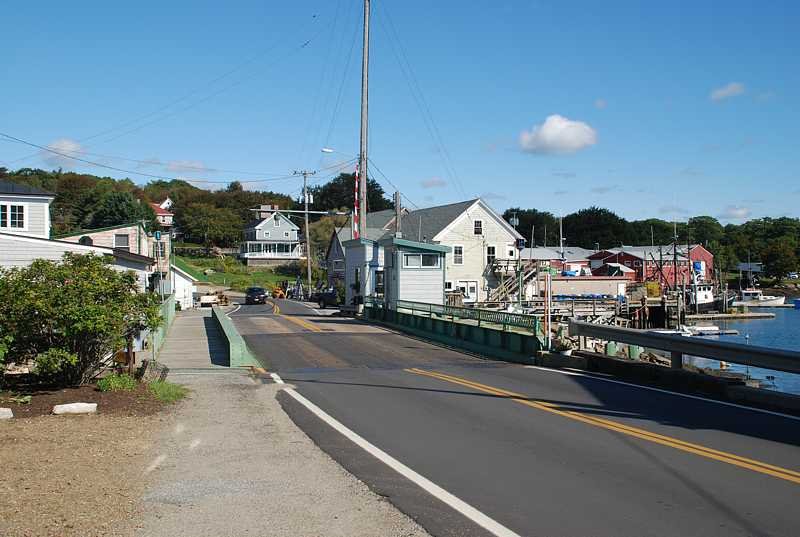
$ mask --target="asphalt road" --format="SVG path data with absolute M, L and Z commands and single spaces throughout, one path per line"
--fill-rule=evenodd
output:
M 302 304 L 278 300 L 276 306 L 245 306 L 230 316 L 266 368 L 277 373 L 311 401 L 365 439 L 519 535 L 572 536 L 720 535 L 797 535 L 800 522 L 800 420 L 614 382 L 606 378 L 482 360 L 352 320 L 324 316 Z M 420 493 L 415 501 L 403 484 L 381 475 L 374 465 L 361 470 L 353 449 L 335 448 L 327 450 L 365 482 L 384 491 L 402 509 L 416 518 L 433 534 L 480 534 L 466 523 L 459 530 L 435 521 L 443 517 L 430 512 L 431 499 Z M 334 433 L 298 413 L 293 418 L 320 444 L 335 444 Z

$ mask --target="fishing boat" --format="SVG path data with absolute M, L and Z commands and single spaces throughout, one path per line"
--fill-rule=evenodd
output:
M 733 306 L 779 306 L 785 304 L 785 296 L 768 295 L 764 295 L 761 289 L 751 288 L 741 290 L 741 298 L 732 303 Z

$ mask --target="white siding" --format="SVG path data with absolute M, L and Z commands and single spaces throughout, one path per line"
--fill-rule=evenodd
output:
M 16 196 L 10 195 L 0 195 L 0 204 L 17 204 L 25 206 L 25 221 L 26 227 L 20 231 L 13 228 L 1 228 L 0 232 L 19 234 L 43 238 L 49 238 L 50 234 L 49 211 L 49 198 Z
M 486 246 L 495 246 L 497 259 L 516 259 L 515 237 L 509 230 L 495 219 L 500 217 L 491 213 L 478 202 L 468 210 L 466 216 L 459 219 L 453 227 L 437 238 L 437 243 L 452 247 L 457 246 L 463 246 L 463 265 L 453 265 L 453 252 L 446 254 L 446 273 L 448 281 L 452 281 L 455 289 L 457 281 L 478 281 L 478 300 L 483 301 L 487 299 L 487 287 L 492 288 L 498 285 L 498 281 L 486 268 Z M 474 234 L 474 220 L 482 220 L 483 235 Z M 509 251 L 514 251 L 514 256 L 509 256 Z
M 443 304 L 443 278 L 442 269 L 412 269 L 399 267 L 400 274 L 399 281 L 399 299 L 402 300 L 436 304 Z

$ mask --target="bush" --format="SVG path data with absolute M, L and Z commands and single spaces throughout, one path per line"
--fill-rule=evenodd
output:
M 183 398 L 188 394 L 188 390 L 183 386 L 166 381 L 154 381 L 149 384 L 149 388 L 156 398 L 160 401 L 166 403 L 172 403 Z
M 62 383 L 65 377 L 69 377 L 69 372 L 78 362 L 78 355 L 61 348 L 51 348 L 46 351 L 38 354 L 35 359 L 35 372 L 37 376 L 60 383 Z
M 135 389 L 137 384 L 134 378 L 127 374 L 113 374 L 99 380 L 97 383 L 97 387 L 101 392 L 114 391 L 130 391 Z
M 154 294 L 140 292 L 135 273 L 115 271 L 104 258 L 96 255 L 80 255 L 67 253 L 60 262 L 37 259 L 27 268 L 0 269 L 0 337 L 7 347 L 5 361 L 23 364 L 33 359 L 36 373 L 45 381 L 69 386 L 90 381 L 103 366 L 108 355 L 124 347 L 127 339 L 146 329 L 156 329 L 161 323 L 158 298 Z

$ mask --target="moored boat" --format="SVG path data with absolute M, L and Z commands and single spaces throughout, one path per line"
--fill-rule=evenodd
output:
M 749 288 L 741 291 L 741 298 L 732 303 L 733 306 L 779 306 L 785 303 L 785 296 L 768 295 L 764 295 L 761 289 Z

